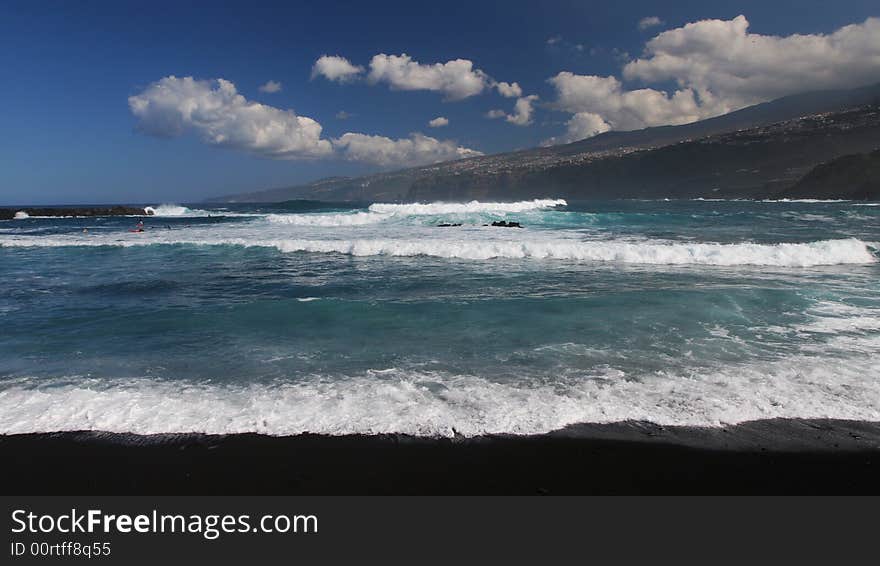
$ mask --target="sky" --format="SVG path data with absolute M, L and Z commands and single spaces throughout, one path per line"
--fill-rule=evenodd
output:
M 788 94 L 826 88 L 847 88 L 880 82 L 880 8 L 876 1 L 558 1 L 332 2 L 64 2 L 4 0 L 0 10 L 0 205 L 193 202 L 209 197 L 299 184 L 328 176 L 353 175 L 577 140 L 603 132 L 691 122 Z

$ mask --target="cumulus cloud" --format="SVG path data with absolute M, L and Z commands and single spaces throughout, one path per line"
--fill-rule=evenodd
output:
M 657 16 L 649 16 L 641 19 L 638 23 L 638 28 L 643 31 L 652 27 L 662 26 L 665 22 Z
M 312 79 L 322 76 L 328 80 L 342 83 L 351 81 L 356 79 L 364 70 L 364 67 L 352 64 L 346 57 L 323 55 L 313 65 L 311 76 Z
M 406 53 L 399 55 L 378 54 L 371 59 L 368 79 L 374 83 L 385 82 L 393 89 L 402 90 L 424 90 L 442 92 L 448 100 L 459 100 L 479 94 L 494 83 L 487 74 L 478 69 L 474 69 L 473 62 L 465 59 L 450 60 L 444 63 L 422 64 L 414 60 Z
M 556 108 L 575 114 L 583 112 L 597 114 L 614 129 L 627 130 L 663 124 L 681 124 L 698 120 L 707 113 L 708 109 L 699 105 L 693 91 L 689 89 L 679 90 L 670 95 L 665 92 L 648 88 L 633 90 L 625 90 L 620 80 L 612 76 L 578 75 L 565 71 L 548 80 L 555 87 L 557 94 Z
M 296 115 L 292 110 L 283 110 L 247 100 L 238 93 L 234 84 L 224 79 L 210 80 L 196 80 L 191 77 L 168 76 L 150 85 L 143 92 L 128 98 L 130 110 L 138 119 L 138 127 L 147 134 L 168 137 L 178 136 L 189 130 L 196 132 L 206 144 L 248 151 L 255 154 L 280 159 L 310 158 L 326 156 L 333 152 L 329 140 L 321 139 L 322 125 L 310 118 Z
M 393 139 L 384 136 L 347 133 L 332 141 L 334 145 L 346 159 L 371 163 L 382 166 L 414 165 L 427 164 L 481 155 L 481 152 L 459 146 L 451 141 L 443 141 L 418 133 L 411 134 L 409 138 Z
M 806 90 L 855 87 L 880 80 L 880 18 L 869 18 L 862 23 L 845 26 L 829 34 L 792 35 L 784 37 L 748 33 L 749 21 L 741 15 L 731 20 L 703 20 L 661 33 L 647 43 L 644 57 L 628 63 L 624 68 L 625 79 L 652 82 L 674 80 L 679 86 L 696 90 L 700 98 L 716 108 L 726 111 Z
M 265 93 L 276 93 L 282 91 L 282 85 L 280 81 L 269 80 L 258 88 L 259 91 Z
M 191 77 L 168 76 L 150 85 L 142 92 L 128 98 L 130 110 L 138 120 L 138 128 L 146 134 L 171 138 L 193 130 L 206 144 L 245 151 L 265 157 L 286 159 L 340 157 L 384 166 L 395 165 L 410 166 L 480 155 L 477 151 L 459 146 L 451 141 L 442 141 L 420 134 L 412 134 L 409 138 L 397 139 L 349 132 L 334 140 L 322 139 L 322 125 L 310 118 L 296 115 L 292 110 L 285 110 L 247 100 L 237 92 L 235 85 L 226 79 L 198 80 Z
M 526 126 L 533 123 L 534 102 L 539 99 L 538 95 L 530 95 L 528 96 L 522 96 L 517 99 L 515 103 L 513 112 L 509 114 L 503 110 L 499 109 L 493 109 L 488 111 L 484 116 L 490 119 L 496 119 L 503 118 L 508 122 L 520 126 Z
M 500 95 L 506 98 L 514 98 L 522 96 L 522 90 L 520 86 L 515 82 L 511 83 L 503 82 L 499 82 L 494 85 L 496 89 Z
M 505 116 L 507 122 L 520 126 L 525 126 L 532 123 L 533 106 L 533 102 L 539 98 L 537 95 L 531 95 L 518 98 L 515 104 L 513 113 Z
M 596 114 L 588 112 L 580 112 L 575 114 L 566 122 L 567 130 L 564 135 L 550 138 L 541 144 L 546 146 L 572 142 L 591 137 L 610 130 L 611 126 L 600 116 Z
M 435 128 L 448 126 L 449 120 L 446 118 L 441 116 L 433 119 L 428 122 L 429 127 Z
M 869 18 L 862 23 L 845 26 L 830 34 L 792 35 L 784 37 L 748 33 L 749 23 L 743 15 L 730 20 L 703 20 L 660 33 L 648 42 L 643 56 L 626 64 L 623 69 L 623 79 L 647 84 L 675 82 L 677 89 L 670 92 L 652 88 L 626 89 L 618 77 L 587 75 L 562 72 L 548 80 L 558 93 L 554 107 L 572 114 L 566 135 L 553 139 L 571 141 L 581 134 L 601 133 L 605 128 L 623 130 L 670 124 L 682 124 L 714 116 L 790 94 L 826 88 L 849 88 L 880 81 L 880 18 Z

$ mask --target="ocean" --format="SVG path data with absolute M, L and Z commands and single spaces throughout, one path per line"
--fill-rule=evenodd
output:
M 0 223 L 0 434 L 81 430 L 147 434 L 183 432 L 293 434 L 399 433 L 435 437 L 544 433 L 575 424 L 639 420 L 664 425 L 720 426 L 773 417 L 880 420 L 880 203 L 803 201 L 621 201 L 581 202 L 543 199 L 512 203 L 336 204 L 306 201 L 272 205 L 155 205 L 142 233 L 131 232 L 139 218 L 21 218 Z M 522 228 L 490 226 L 495 221 L 519 222 Z

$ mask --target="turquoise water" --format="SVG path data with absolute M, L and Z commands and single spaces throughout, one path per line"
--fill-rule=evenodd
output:
M 769 417 L 826 417 L 880 420 L 880 262 L 880 208 L 872 203 L 823 202 L 629 201 L 568 203 L 548 202 L 344 206 L 321 203 L 278 205 L 160 206 L 143 233 L 131 233 L 136 218 L 30 218 L 0 222 L 0 325 L 0 433 L 92 429 L 124 432 L 407 433 L 429 435 L 544 432 L 575 423 L 641 419 L 663 424 L 719 425 Z M 483 226 L 495 220 L 520 221 L 523 229 Z

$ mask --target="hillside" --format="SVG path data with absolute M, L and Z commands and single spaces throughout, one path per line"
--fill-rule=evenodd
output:
M 880 84 L 854 90 L 814 92 L 791 96 L 688 125 L 659 127 L 627 132 L 610 132 L 569 144 L 486 156 L 354 178 L 331 178 L 304 185 L 218 198 L 214 201 L 239 202 L 272 202 L 300 198 L 334 201 L 467 200 L 477 198 L 507 199 L 550 195 L 569 198 L 720 197 L 769 196 L 785 189 L 816 165 L 849 153 L 864 153 L 880 146 L 880 119 L 877 112 Z
M 797 198 L 812 197 L 863 200 L 880 200 L 880 150 L 867 154 L 847 155 L 817 166 L 792 187 L 783 193 L 786 197 Z

